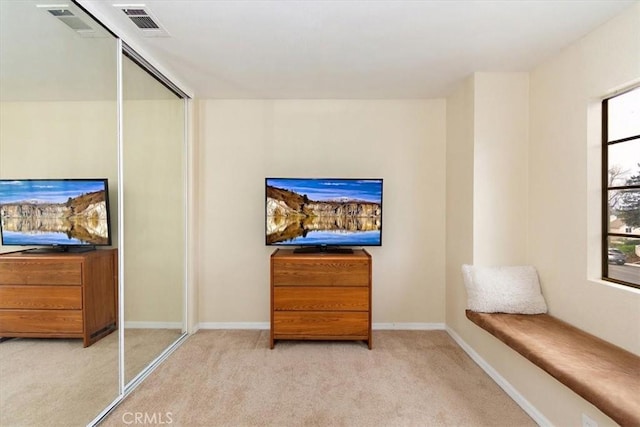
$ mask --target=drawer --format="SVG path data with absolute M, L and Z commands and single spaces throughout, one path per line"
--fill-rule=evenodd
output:
M 274 288 L 274 310 L 318 311 L 367 311 L 369 308 L 369 287 L 351 287 L 347 288 L 339 287 L 297 287 L 278 287 Z
M 48 333 L 52 334 L 61 333 L 82 333 L 83 329 L 82 314 L 81 310 L 0 310 L 0 337 L 4 333 Z
M 82 309 L 82 290 L 80 286 L 0 286 L 0 309 Z
M 348 259 L 342 260 L 335 258 L 324 260 L 315 258 L 307 260 L 301 259 L 290 261 L 283 259 L 273 260 L 272 278 L 274 286 L 369 286 L 369 263 L 365 260 L 358 260 Z
M 81 285 L 82 281 L 82 266 L 80 261 L 74 261 L 62 262 L 59 260 L 43 260 L 35 258 L 17 261 L 17 260 L 0 260 L 0 285 Z
M 299 338 L 328 337 L 360 337 L 364 338 L 368 337 L 369 315 L 367 312 L 329 312 L 279 311 L 273 313 L 273 324 L 275 337 L 283 338 L 287 336 Z

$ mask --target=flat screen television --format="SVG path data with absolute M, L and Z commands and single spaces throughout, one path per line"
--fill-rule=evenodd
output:
M 79 251 L 90 250 L 98 246 L 111 246 L 111 228 L 109 212 L 108 179 L 0 179 L 0 232 L 2 245 L 11 246 L 38 246 L 33 251 Z
M 382 246 L 382 213 L 383 179 L 321 178 L 265 178 L 265 218 L 266 244 L 270 245 L 299 247 L 300 251 L 347 250 L 354 246 Z

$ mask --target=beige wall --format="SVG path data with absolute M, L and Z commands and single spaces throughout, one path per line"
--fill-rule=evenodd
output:
M 447 214 L 446 229 L 446 323 L 448 327 L 460 333 L 467 324 L 463 314 L 466 306 L 466 297 L 461 270 L 462 264 L 473 264 L 474 232 L 474 117 L 474 77 L 469 77 L 461 83 L 447 99 L 447 111 L 446 182 L 446 210 Z M 464 334 L 465 339 L 470 339 Z
M 526 258 L 528 203 L 527 198 L 528 171 L 527 166 L 529 99 L 529 81 L 527 73 L 475 73 L 474 78 L 474 138 L 473 155 L 474 159 L 473 202 L 473 248 L 474 264 L 489 265 L 522 264 Z
M 209 100 L 200 102 L 199 163 L 200 174 L 199 211 L 199 322 L 267 322 L 269 318 L 269 255 L 275 249 L 264 245 L 264 177 L 382 177 L 384 182 L 383 246 L 370 248 L 373 258 L 373 321 L 379 323 L 444 323 L 445 171 L 445 100 L 358 101 L 344 100 Z
M 612 420 L 493 337 L 466 320 L 463 312 L 466 296 L 460 275 L 460 264 L 470 260 L 478 264 L 518 263 L 522 261 L 537 266 L 551 314 L 636 353 L 640 352 L 640 295 L 637 291 L 610 285 L 597 279 L 599 272 L 599 206 L 600 100 L 615 89 L 627 85 L 640 76 L 640 6 L 636 6 L 530 72 L 528 93 L 521 76 L 479 73 L 461 84 L 447 100 L 447 209 L 463 209 L 455 214 L 463 225 L 460 231 L 450 220 L 447 224 L 447 326 L 514 388 L 537 420 L 555 425 L 580 425 L 584 413 L 601 425 L 614 425 Z M 512 226 L 516 218 L 522 218 L 522 240 L 507 240 L 504 231 L 486 220 L 493 215 L 505 217 Z M 504 185 L 503 180 L 511 176 L 523 186 L 523 193 L 511 190 L 510 195 L 495 206 L 495 188 Z M 522 168 L 502 171 L 500 156 L 486 155 L 507 148 L 504 154 Z M 457 176 L 461 171 L 460 162 L 474 169 L 473 178 Z M 492 105 L 485 96 L 503 93 Z M 457 197 L 473 197 L 473 205 L 460 201 Z M 484 138 L 502 132 L 510 138 Z M 490 247 L 495 242 L 506 246 L 498 251 Z M 523 152 L 522 139 L 529 140 Z M 475 107 L 469 112 L 470 100 Z
M 590 332 L 636 353 L 640 354 L 640 291 L 600 282 L 600 182 L 600 100 L 615 90 L 640 79 L 640 3 L 538 68 L 531 73 L 531 141 L 529 155 L 530 183 L 529 261 L 538 266 L 549 307 L 553 314 Z
M 181 250 L 184 245 L 184 203 L 183 146 L 172 142 L 183 138 L 183 112 L 182 101 L 126 101 L 127 124 L 125 128 L 126 148 L 125 171 L 126 227 L 136 232 L 127 233 L 125 308 L 125 320 L 137 322 L 182 322 L 183 296 L 181 285 L 184 279 L 184 258 Z M 111 226 L 113 247 L 117 247 L 118 220 L 117 203 L 117 118 L 115 101 L 77 102 L 2 102 L 0 106 L 0 178 L 109 178 Z M 0 246 L 0 252 L 18 250 L 22 247 Z M 171 206 L 171 212 L 162 206 L 165 202 Z M 166 119 L 157 121 L 158 114 Z
M 112 243 L 117 244 L 117 122 L 116 103 L 107 101 L 83 102 L 0 102 L 0 178 L 101 178 L 105 177 L 109 179 L 110 206 L 112 222 Z M 19 247 L 0 247 L 0 251 L 4 252 L 21 249 Z
M 199 242 L 199 211 L 200 201 L 198 196 L 202 185 L 199 179 L 200 173 L 200 157 L 199 138 L 200 116 L 199 101 L 189 99 L 186 103 L 188 121 L 186 125 L 187 141 L 187 197 L 188 201 L 187 234 L 187 255 L 186 324 L 187 332 L 192 333 L 197 331 L 199 323 L 199 284 L 198 280 L 200 263 L 198 254 Z
M 184 170 L 186 149 L 181 142 L 184 138 L 184 102 L 175 96 L 174 99 L 125 100 L 123 111 L 124 117 L 123 136 L 124 142 L 123 161 L 124 221 L 124 306 L 125 326 L 134 322 L 153 322 L 161 324 L 181 324 L 183 320 L 185 264 L 185 185 Z
M 526 262 L 527 224 L 527 172 L 529 81 L 527 73 L 476 73 L 461 83 L 447 101 L 447 238 L 446 262 L 447 266 L 447 325 L 467 339 L 477 330 L 465 319 L 466 296 L 461 271 L 461 264 L 490 265 L 516 265 Z

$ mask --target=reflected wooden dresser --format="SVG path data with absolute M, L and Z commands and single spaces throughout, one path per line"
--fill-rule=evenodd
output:
M 17 252 L 0 255 L 0 337 L 75 338 L 82 338 L 85 348 L 115 330 L 117 326 L 117 261 L 116 248 L 78 253 L 39 253 Z
M 278 249 L 271 255 L 271 316 L 270 347 L 274 348 L 275 340 L 281 339 L 302 340 L 364 340 L 372 349 L 371 330 L 371 311 L 372 263 L 370 254 L 363 250 L 356 250 L 351 254 L 329 253 L 296 253 L 291 249 Z

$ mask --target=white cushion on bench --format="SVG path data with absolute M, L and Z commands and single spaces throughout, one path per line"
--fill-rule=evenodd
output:
M 531 314 L 547 313 L 547 306 L 541 291 L 536 269 L 532 266 L 511 266 L 489 267 L 463 265 L 462 268 L 467 295 L 467 308 L 475 312 L 494 313 Z

